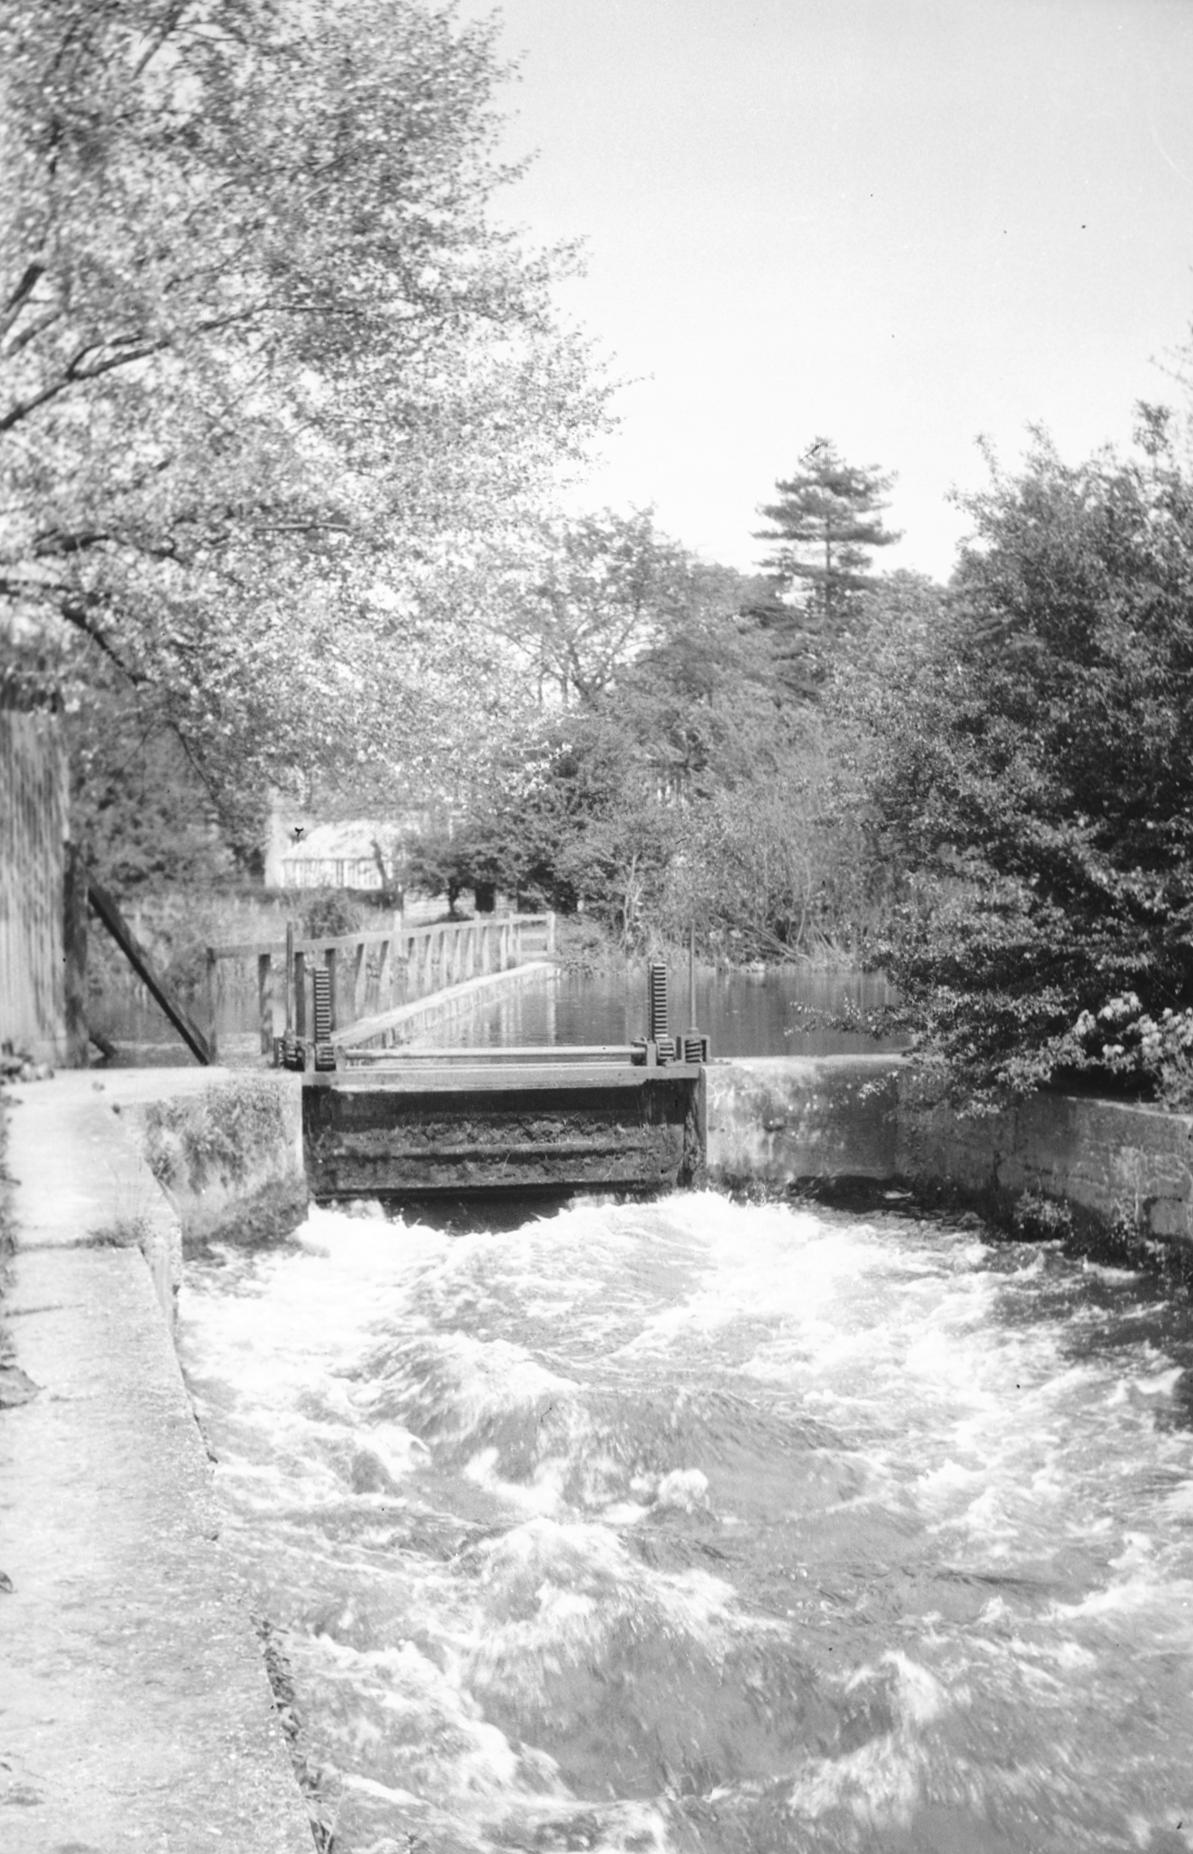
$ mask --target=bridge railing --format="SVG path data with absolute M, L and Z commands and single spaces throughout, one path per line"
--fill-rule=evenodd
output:
M 261 1053 L 269 1054 L 288 1020 L 301 1035 L 310 1033 L 308 972 L 319 965 L 329 972 L 333 1029 L 342 1031 L 361 1020 L 379 1016 L 471 978 L 505 970 L 554 953 L 556 916 L 550 913 L 482 916 L 466 921 L 362 931 L 346 935 L 235 943 L 206 949 L 206 1012 L 212 1061 L 217 1060 L 217 1029 L 230 987 L 255 984 Z

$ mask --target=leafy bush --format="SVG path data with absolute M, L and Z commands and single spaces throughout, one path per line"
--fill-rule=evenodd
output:
M 366 910 L 359 900 L 345 891 L 333 887 L 310 892 L 302 907 L 301 922 L 303 935 L 310 939 L 335 938 L 362 930 L 366 920 Z
M 1109 453 L 1070 468 L 1040 439 L 1018 481 L 996 476 L 990 490 L 970 502 L 978 540 L 962 557 L 947 616 L 913 659 L 869 697 L 876 749 L 868 781 L 878 824 L 907 873 L 899 906 L 891 917 L 883 958 L 923 1047 L 944 1056 L 961 1087 L 978 1098 L 1079 1073 L 1125 1076 L 1165 1099 L 1184 1089 L 1193 983 L 1193 491 L 1175 462 L 1163 415 L 1144 409 L 1139 454 L 1126 462 Z

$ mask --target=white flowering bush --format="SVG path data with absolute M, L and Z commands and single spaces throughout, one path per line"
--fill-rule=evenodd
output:
M 1135 991 L 1127 991 L 1109 998 L 1097 1011 L 1082 1010 L 1057 1052 L 1066 1066 L 1078 1069 L 1094 1068 L 1111 1075 L 1135 1079 L 1167 1106 L 1193 1106 L 1193 1009 L 1176 1010 L 1168 1006 L 1155 1015 L 1145 1009 Z

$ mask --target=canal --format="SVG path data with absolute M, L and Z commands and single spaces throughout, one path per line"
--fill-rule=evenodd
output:
M 1161 1280 L 990 1237 L 976 1224 L 918 1220 L 896 1201 L 865 1216 L 698 1193 L 645 1205 L 584 1201 L 542 1216 L 517 1211 L 467 1233 L 319 1210 L 284 1248 L 217 1251 L 191 1264 L 181 1312 L 183 1361 L 213 1453 L 225 1533 L 287 1658 L 338 1854 L 586 1849 L 622 1854 L 1068 1854 L 1118 1849 L 1170 1854 L 1193 1847 L 1193 1340 L 1189 1303 Z

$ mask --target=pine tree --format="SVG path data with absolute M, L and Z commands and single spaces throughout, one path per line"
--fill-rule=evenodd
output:
M 832 441 L 818 436 L 802 453 L 794 476 L 776 482 L 777 500 L 758 509 L 771 526 L 755 532 L 755 538 L 778 543 L 763 565 L 774 595 L 756 610 L 759 622 L 775 633 L 785 678 L 800 694 L 811 694 L 823 679 L 834 641 L 849 630 L 861 593 L 871 582 L 870 563 L 873 550 L 895 543 L 901 536 L 885 526 L 882 518 L 893 477 L 873 467 L 854 466 L 842 459 Z

